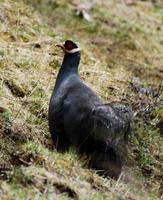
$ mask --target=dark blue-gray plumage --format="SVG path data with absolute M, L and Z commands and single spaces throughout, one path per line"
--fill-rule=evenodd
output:
M 78 73 L 78 67 L 80 60 L 80 51 L 76 44 L 69 40 L 67 40 L 64 45 L 59 45 L 65 52 L 65 54 L 62 65 L 59 71 L 54 89 L 50 100 L 48 117 L 50 132 L 56 148 L 59 151 L 65 151 L 71 146 L 75 148 L 80 153 L 85 153 L 90 156 L 90 166 L 94 168 L 110 175 L 111 176 L 116 177 L 120 174 L 122 167 L 123 159 L 122 159 L 126 144 L 128 134 L 130 133 L 131 110 L 121 103 L 117 103 L 103 104 L 97 95 L 87 86 L 80 80 Z

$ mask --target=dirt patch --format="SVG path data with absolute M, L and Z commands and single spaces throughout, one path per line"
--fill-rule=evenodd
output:
M 25 90 L 19 85 L 17 85 L 19 84 L 13 81 L 14 80 L 9 80 L 5 79 L 4 82 L 8 88 L 9 88 L 11 92 L 14 96 L 23 98 L 26 94 Z
M 54 183 L 54 185 L 53 183 L 54 187 L 59 191 L 57 192 L 64 193 L 71 199 L 79 200 L 77 199 L 79 199 L 77 193 L 71 188 L 70 187 L 60 183 Z

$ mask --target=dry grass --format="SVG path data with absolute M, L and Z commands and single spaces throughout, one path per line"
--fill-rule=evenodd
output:
M 162 37 L 163 32 L 162 23 L 163 16 L 161 0 L 154 3 L 150 1 L 137 1 L 132 5 L 127 5 L 122 1 L 94 1 L 94 7 L 90 12 L 93 20 L 90 24 L 79 17 L 75 16 L 75 6 L 82 1 L 48 0 L 34 1 L 26 0 L 18 2 L 10 0 L 0 0 L 0 128 L 0 195 L 2 199 L 93 199 L 131 199 L 135 200 L 146 199 L 160 199 L 163 193 L 162 186 L 162 151 L 163 143 L 162 139 L 163 99 L 163 88 L 160 84 L 162 77 L 162 62 L 163 58 Z M 82 48 L 82 59 L 80 67 L 80 76 L 105 102 L 116 101 L 122 101 L 132 106 L 136 114 L 135 121 L 135 129 L 129 143 L 130 166 L 125 166 L 121 177 L 116 181 L 98 176 L 95 172 L 88 169 L 72 150 L 64 154 L 60 154 L 54 151 L 48 131 L 47 118 L 48 103 L 57 73 L 63 54 L 54 45 L 59 42 L 63 42 L 67 38 L 77 41 Z

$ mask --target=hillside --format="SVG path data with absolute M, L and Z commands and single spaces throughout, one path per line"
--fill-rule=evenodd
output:
M 154 1 L 137 0 L 115 1 L 94 0 L 89 4 L 83 4 L 88 10 L 84 16 L 76 14 L 76 10 L 81 11 L 82 0 L 22 0 L 18 1 L 10 0 L 0 0 L 0 132 L 0 196 L 2 200 L 23 199 L 57 199 L 102 200 L 106 199 L 137 200 L 155 200 L 163 198 L 163 97 L 163 5 L 162 0 Z M 132 133 L 129 139 L 129 155 L 122 174 L 117 181 L 99 176 L 96 171 L 88 169 L 84 158 L 79 158 L 73 150 L 63 154 L 58 153 L 54 150 L 48 129 L 47 116 L 49 98 L 53 89 L 57 73 L 63 57 L 63 53 L 55 45 L 66 39 L 71 39 L 78 43 L 81 49 L 80 77 L 106 102 L 121 101 L 131 106 L 135 113 L 134 126 Z

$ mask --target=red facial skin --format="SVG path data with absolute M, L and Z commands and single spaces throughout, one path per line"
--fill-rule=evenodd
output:
M 78 48 L 76 45 L 76 44 L 69 40 L 66 40 L 64 44 L 59 44 L 55 46 L 62 48 L 64 51 L 70 51 L 76 48 Z

